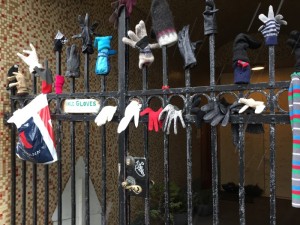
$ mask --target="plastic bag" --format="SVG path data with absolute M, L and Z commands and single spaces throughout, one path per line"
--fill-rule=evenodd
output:
M 45 94 L 40 94 L 27 105 L 25 107 L 14 112 L 13 116 L 7 121 L 10 123 L 15 123 L 18 130 L 18 135 L 19 139 L 16 148 L 16 155 L 21 159 L 33 162 L 34 163 L 48 164 L 57 161 L 57 155 L 54 143 L 54 138 L 49 108 L 47 98 Z

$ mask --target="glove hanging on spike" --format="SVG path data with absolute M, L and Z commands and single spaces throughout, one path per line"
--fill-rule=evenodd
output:
M 89 22 L 89 16 L 87 13 L 84 19 L 83 18 L 80 14 L 78 18 L 78 19 L 82 32 L 79 34 L 73 36 L 72 38 L 78 38 L 82 39 L 82 51 L 83 53 L 92 54 L 94 53 L 93 44 L 92 35 L 96 35 L 95 30 L 97 28 L 98 24 L 98 22 L 94 22 L 90 27 Z
M 43 94 L 51 93 L 52 91 L 52 89 L 53 79 L 51 70 L 48 67 L 48 61 L 46 58 L 45 63 L 45 69 L 43 69 L 36 67 L 34 69 L 38 77 L 39 75 L 42 81 L 42 85 L 41 90 Z
M 62 50 L 63 45 L 67 43 L 68 40 L 67 39 L 60 31 L 58 31 L 54 39 L 54 51 L 56 51 L 61 52 Z
M 206 5 L 204 13 L 203 11 L 204 21 L 204 35 L 209 35 L 218 33 L 217 32 L 216 13 L 219 10 L 215 8 L 215 4 L 213 0 L 206 0 Z
M 184 59 L 184 63 L 185 63 L 184 67 L 185 69 L 189 69 L 193 67 L 197 64 L 197 59 L 196 61 L 195 53 L 196 47 L 198 43 L 200 44 L 203 42 L 200 40 L 195 42 L 191 42 L 189 34 L 189 25 L 185 26 L 184 26 L 182 30 L 178 32 L 178 47 L 181 54 Z
M 261 43 L 252 38 L 251 36 L 243 33 L 239 33 L 236 37 L 233 43 L 233 57 L 234 79 L 234 83 L 237 84 L 246 84 L 250 83 L 251 68 L 249 62 L 250 62 L 247 54 L 247 50 L 248 48 L 252 49 L 256 49 L 260 47 Z
M 152 24 L 153 30 L 155 34 L 158 43 L 161 47 L 164 46 L 170 46 L 176 43 L 178 38 L 176 31 L 174 26 L 173 17 L 168 4 L 166 0 L 152 0 L 151 8 Z

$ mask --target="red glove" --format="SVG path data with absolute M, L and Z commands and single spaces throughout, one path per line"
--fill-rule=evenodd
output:
M 154 112 L 151 108 L 147 107 L 141 113 L 140 111 L 140 116 L 144 116 L 145 114 L 149 114 L 148 125 L 148 130 L 151 131 L 153 130 L 153 126 L 155 130 L 157 133 L 160 127 L 161 130 L 163 122 L 162 121 L 158 119 L 159 115 L 162 110 L 162 108 L 158 109 L 158 111 Z
M 62 91 L 65 80 L 64 82 L 64 76 L 60 75 L 56 75 L 55 84 L 55 90 L 56 94 L 62 94 Z

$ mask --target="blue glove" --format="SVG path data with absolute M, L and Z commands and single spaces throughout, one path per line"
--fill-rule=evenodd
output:
M 111 49 L 110 43 L 112 38 L 112 36 L 105 36 L 103 37 L 96 37 L 94 43 L 94 47 L 98 49 L 98 57 L 96 63 L 95 69 L 95 73 L 98 75 L 107 75 L 110 71 L 110 65 L 109 56 L 112 55 L 116 54 L 116 51 Z
M 282 25 L 287 25 L 287 23 L 285 20 L 281 20 L 283 19 L 283 16 L 279 14 L 274 17 L 274 13 L 273 8 L 271 5 L 269 7 L 268 16 L 267 18 L 264 14 L 260 14 L 259 17 L 259 18 L 264 24 L 257 30 L 261 32 L 265 38 L 265 44 L 269 46 L 277 45 L 277 37 L 279 33 L 281 24 Z

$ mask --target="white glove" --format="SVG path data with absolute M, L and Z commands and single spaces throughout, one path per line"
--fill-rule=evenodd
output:
M 181 122 L 183 128 L 187 127 L 186 126 L 184 122 L 182 114 L 182 110 L 177 110 L 179 109 L 171 104 L 168 104 L 161 112 L 159 115 L 159 120 L 162 120 L 163 118 L 163 114 L 167 112 L 167 116 L 165 117 L 163 129 L 166 134 L 169 134 L 170 132 L 170 127 L 173 120 L 174 122 L 174 134 L 177 134 L 177 119 L 179 118 Z
M 107 123 L 105 122 L 110 122 L 112 119 L 117 109 L 117 106 L 107 106 L 103 107 L 101 111 L 99 113 L 95 119 L 95 124 L 96 122 L 97 126 L 101 126 L 105 124 Z
M 125 130 L 133 117 L 134 117 L 134 121 L 135 127 L 138 127 L 139 117 L 140 110 L 142 105 L 137 101 L 136 100 L 132 100 L 130 104 L 126 107 L 125 111 L 124 116 L 121 120 L 118 127 L 117 132 L 120 133 Z
M 30 46 L 32 50 L 23 50 L 24 53 L 28 54 L 28 56 L 26 56 L 20 53 L 17 53 L 17 54 L 29 67 L 29 69 L 30 73 L 34 72 L 34 67 L 43 68 L 42 66 L 43 65 L 39 63 L 38 57 L 34 46 L 30 43 Z
M 266 106 L 265 107 L 264 102 L 260 101 L 256 101 L 253 99 L 252 98 L 248 99 L 244 98 L 240 98 L 238 101 L 238 103 L 242 103 L 245 104 L 239 111 L 239 113 L 243 113 L 244 111 L 250 107 L 255 109 L 255 114 L 259 114 L 264 110 Z

